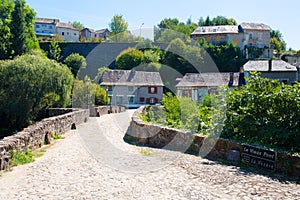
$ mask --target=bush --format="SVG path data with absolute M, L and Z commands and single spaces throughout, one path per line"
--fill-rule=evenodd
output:
M 245 143 L 292 152 L 300 152 L 300 84 L 298 83 L 291 86 L 283 84 L 277 81 L 259 77 L 259 74 L 255 74 L 248 79 L 247 85 L 232 90 L 228 88 L 225 89 L 226 99 L 223 98 L 223 90 L 220 90 L 218 96 L 208 95 L 203 98 L 202 102 L 199 106 L 188 98 L 177 97 L 167 94 L 162 101 L 166 110 L 166 114 L 162 115 L 165 120 L 164 125 L 185 130 L 194 131 L 197 127 L 197 132 L 210 137 L 219 137 Z M 163 119 L 157 119 L 159 115 L 155 110 L 147 109 L 148 113 L 143 119 L 153 123 L 163 122 Z
M 0 119 L 1 117 L 0 127 L 12 130 L 20 129 L 28 125 L 33 121 L 36 120 L 40 112 L 51 107 L 65 107 L 70 104 L 70 99 L 73 82 L 73 76 L 68 68 L 52 60 L 44 58 L 39 55 L 23 55 L 14 60 L 0 61 Z
M 69 55 L 64 61 L 64 62 L 70 69 L 74 76 L 75 77 L 77 77 L 77 74 L 80 69 L 81 68 L 85 68 L 87 64 L 86 61 L 86 59 L 82 56 L 77 53 L 73 53 Z
M 87 87 L 84 81 L 76 79 L 74 82 L 73 92 L 72 99 L 73 107 L 76 108 L 82 108 L 86 109 L 87 107 L 87 99 L 88 101 L 89 106 L 94 105 L 106 105 L 107 103 L 107 99 L 108 101 L 106 91 L 97 84 L 93 83 L 90 83 Z M 88 100 L 87 97 L 87 90 L 88 92 Z
M 300 85 L 296 84 L 292 86 L 282 84 L 275 80 L 271 80 L 262 78 L 255 74 L 248 81 L 247 85 L 235 90 L 228 90 L 227 99 L 227 119 L 225 122 L 225 128 L 222 135 L 223 137 L 261 145 L 291 151 L 300 151 L 300 144 L 299 146 L 300 136 Z
M 144 55 L 142 51 L 132 48 L 128 48 L 120 53 L 117 57 L 116 60 L 116 68 L 118 69 L 127 70 L 131 70 L 131 69 L 140 65 L 144 63 Z

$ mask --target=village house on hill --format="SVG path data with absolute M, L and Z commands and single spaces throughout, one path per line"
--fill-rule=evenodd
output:
M 106 41 L 110 32 L 108 29 L 94 30 L 90 28 L 85 28 L 81 30 L 81 38 L 85 40 L 100 39 L 105 41 L 105 39 Z
M 218 89 L 222 86 L 237 87 L 242 85 L 245 84 L 244 75 L 243 73 L 234 73 L 230 72 L 232 73 L 187 73 L 180 81 L 176 86 L 176 91 L 178 96 L 185 97 L 190 97 L 192 101 L 193 100 L 198 101 L 196 102 L 201 103 L 203 97 L 208 94 L 214 94 L 218 93 Z
M 64 40 L 62 41 L 71 42 L 79 42 L 80 32 L 80 30 L 71 25 L 73 24 L 60 22 L 59 19 L 41 18 L 36 18 L 36 21 L 34 27 L 36 35 L 39 41 L 44 42 L 53 40 L 56 36 L 60 37 Z
M 243 67 L 243 71 L 244 69 L 245 76 L 251 76 L 250 72 L 259 72 L 261 77 L 277 80 L 286 84 L 292 84 L 299 80 L 299 73 L 296 66 L 294 66 L 282 60 L 255 60 L 251 61 L 248 61 Z
M 248 59 L 256 58 L 254 54 L 258 53 L 253 49 L 260 49 L 262 54 L 258 56 L 261 58 L 272 58 L 273 54 L 273 49 L 270 49 L 270 34 L 271 28 L 267 25 L 260 23 L 243 23 L 235 26 L 230 25 L 214 26 L 200 26 L 191 34 L 191 38 L 196 40 L 205 39 L 209 43 L 213 44 L 232 43 L 241 49 Z
M 110 101 L 109 101 L 111 105 L 122 105 L 128 107 L 137 107 L 141 105 L 150 104 L 156 104 L 161 102 L 163 93 L 163 83 L 159 72 L 150 72 L 130 70 L 108 70 L 104 71 L 99 81 L 100 86 L 106 90 L 108 94 Z

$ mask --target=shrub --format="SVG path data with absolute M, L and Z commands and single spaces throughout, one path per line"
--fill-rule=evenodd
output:
M 69 55 L 64 61 L 64 62 L 70 69 L 74 76 L 75 77 L 77 77 L 77 74 L 80 69 L 81 68 L 85 68 L 87 64 L 86 61 L 86 59 L 82 56 L 77 53 L 73 53 Z
M 0 64 L 0 119 L 1 117 L 0 127 L 7 128 L 13 130 L 20 129 L 26 126 L 36 119 L 41 111 L 51 107 L 65 107 L 70 104 L 70 98 L 73 81 L 73 77 L 70 71 L 67 67 L 57 63 L 55 61 L 44 58 L 39 55 L 23 55 L 13 60 L 1 61 Z
M 12 166 L 16 166 L 30 163 L 35 161 L 35 155 L 28 149 L 30 148 L 26 148 L 26 149 L 25 153 L 22 153 L 14 151 L 11 152 L 12 164 Z
M 300 142 L 300 85 L 296 84 L 292 86 L 282 84 L 275 80 L 271 80 L 262 78 L 255 74 L 248 81 L 247 85 L 235 90 L 228 90 L 227 99 L 227 118 L 225 122 L 225 128 L 222 135 L 224 137 L 259 144 L 266 146 L 273 147 L 290 151 L 300 151 L 299 140 Z
M 97 84 L 93 83 L 90 83 L 87 87 L 84 81 L 76 79 L 74 82 L 72 101 L 73 107 L 78 108 L 87 108 L 87 100 L 89 101 L 88 104 L 91 105 L 105 105 L 107 104 L 107 100 L 109 101 L 109 99 L 107 99 L 107 94 L 106 91 Z M 87 97 L 87 90 L 88 92 L 88 100 Z

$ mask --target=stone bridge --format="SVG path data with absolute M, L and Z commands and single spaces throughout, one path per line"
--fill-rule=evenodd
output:
M 102 43 L 60 43 L 59 45 L 62 50 L 62 55 L 63 59 L 72 53 L 77 53 L 85 57 L 87 61 L 87 67 L 79 72 L 79 76 L 81 79 L 86 75 L 87 75 L 93 78 L 98 74 L 98 68 L 102 67 L 106 67 L 115 68 L 115 60 L 118 55 L 124 50 L 130 47 L 134 47 L 138 44 L 133 42 L 131 43 L 127 43 L 105 42 Z M 44 50 L 48 52 L 50 43 L 40 43 L 40 47 Z M 167 43 L 153 43 L 154 46 L 158 46 L 162 49 L 166 49 L 168 45 Z
M 132 145 L 125 143 L 123 138 L 129 127 L 133 110 L 117 114 L 103 115 L 99 117 L 92 118 L 86 123 L 77 126 L 77 129 L 67 132 L 64 139 L 56 141 L 53 145 L 44 147 L 46 152 L 33 163 L 21 166 L 15 167 L 10 171 L 2 173 L 0 177 L 0 199 L 300 199 L 300 185 L 295 182 L 288 182 L 280 176 L 274 176 L 260 174 L 253 170 L 222 164 L 199 157 L 178 152 Z

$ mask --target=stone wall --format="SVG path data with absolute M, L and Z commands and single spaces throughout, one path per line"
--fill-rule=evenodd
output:
M 125 110 L 127 109 L 123 106 L 98 106 L 100 107 L 95 107 L 96 115 L 95 117 L 99 117 L 106 114 L 115 113 L 119 113 L 127 111 Z
M 79 110 L 75 108 L 50 108 L 48 111 L 48 116 L 51 117 L 62 115 L 68 113 Z
M 241 155 L 243 151 L 243 144 L 238 143 L 223 139 L 217 138 L 207 138 L 198 134 L 194 134 L 171 128 L 155 125 L 147 124 L 138 117 L 138 114 L 146 112 L 143 106 L 134 113 L 129 131 L 126 136 L 132 142 L 137 143 L 140 145 L 155 147 L 178 151 L 191 153 L 205 157 L 210 157 L 208 158 L 226 160 L 234 164 L 239 164 L 241 160 Z M 280 152 L 276 152 L 277 156 L 276 163 L 276 172 L 277 172 L 293 176 L 300 176 L 300 155 L 292 155 Z
M 76 126 L 87 121 L 89 117 L 89 110 L 74 110 L 67 110 L 72 111 L 61 115 L 48 118 L 41 121 L 24 129 L 24 130 L 15 134 L 11 136 L 6 137 L 0 141 L 0 170 L 6 170 L 10 167 L 11 163 L 11 151 L 25 152 L 28 147 L 32 151 L 39 148 L 45 144 L 50 144 L 52 140 L 52 135 L 55 134 L 61 135 L 70 130 L 76 128 Z M 59 111 L 59 109 L 55 109 L 52 113 L 54 115 L 58 113 L 63 113 L 68 111 L 64 109 Z

